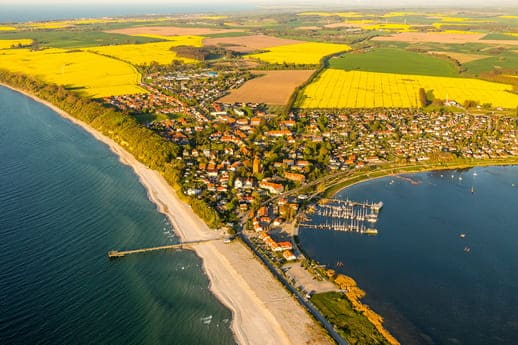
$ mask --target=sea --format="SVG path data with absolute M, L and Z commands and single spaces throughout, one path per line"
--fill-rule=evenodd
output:
M 26 3 L 15 4 L 14 2 L 2 4 L 0 0 L 0 23 L 8 23 L 34 21 L 43 21 L 58 20 L 80 18 L 94 18 L 135 16 L 168 15 L 175 15 L 199 13 L 214 14 L 219 15 L 239 11 L 247 11 L 256 9 L 257 6 L 249 3 L 245 3 L 218 1 L 208 1 L 204 3 L 199 2 L 177 1 L 164 2 L 152 1 L 141 2 L 107 1 L 103 3 L 94 0 L 92 3 L 71 1 L 67 3 L 66 1 L 56 2 L 48 1 L 39 4 L 35 1 L 29 5 Z
M 129 256 L 116 260 L 108 260 L 107 251 L 114 249 L 129 249 L 176 243 L 178 239 L 166 218 L 159 213 L 131 168 L 120 163 L 116 155 L 81 128 L 64 119 L 47 107 L 19 93 L 0 87 L 0 344 L 193 344 L 220 345 L 235 344 L 230 327 L 232 315 L 209 290 L 209 282 L 203 271 L 201 260 L 191 251 L 167 251 Z
M 378 230 L 377 236 L 346 232 L 300 228 L 300 240 L 303 248 L 309 256 L 327 266 L 352 277 L 367 294 L 363 301 L 384 317 L 386 327 L 404 344 L 518 345 L 518 166 L 492 166 L 461 170 L 439 171 L 381 178 L 354 185 L 339 192 L 335 198 L 384 203 L 375 226 Z M 313 223 L 325 222 L 322 217 L 314 217 Z

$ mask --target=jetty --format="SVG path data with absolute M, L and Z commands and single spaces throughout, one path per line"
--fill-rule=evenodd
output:
M 214 239 L 202 240 L 185 242 L 177 244 L 168 245 L 152 247 L 131 250 L 123 251 L 112 250 L 108 252 L 108 258 L 113 259 L 120 258 L 128 255 L 148 252 L 164 250 L 172 249 L 185 250 L 191 250 L 193 246 L 199 244 L 213 241 L 217 240 L 221 240 L 221 238 L 216 238 Z

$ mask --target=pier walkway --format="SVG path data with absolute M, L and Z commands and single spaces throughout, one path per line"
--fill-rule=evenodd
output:
M 113 250 L 108 252 L 108 257 L 111 259 L 123 257 L 127 255 L 147 252 L 163 250 L 172 249 L 191 249 L 195 245 L 212 241 L 221 240 L 221 238 L 214 238 L 212 239 L 202 240 L 185 242 L 177 244 L 160 246 L 123 251 L 119 251 Z

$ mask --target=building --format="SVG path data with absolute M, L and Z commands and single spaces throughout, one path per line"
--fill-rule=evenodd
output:
M 281 184 L 279 184 L 263 180 L 263 181 L 260 182 L 259 186 L 260 188 L 268 190 L 271 194 L 279 194 L 283 192 L 284 190 L 284 186 Z
M 286 250 L 282 253 L 283 256 L 287 261 L 291 261 L 296 260 L 296 256 L 294 255 L 292 251 L 288 250 Z
M 285 178 L 292 181 L 296 182 L 301 183 L 305 181 L 305 176 L 302 174 L 286 172 L 285 171 L 284 176 Z
M 256 174 L 261 172 L 261 164 L 258 156 L 255 156 L 253 162 L 253 174 Z

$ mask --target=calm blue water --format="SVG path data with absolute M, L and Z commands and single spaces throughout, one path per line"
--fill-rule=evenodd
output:
M 34 3 L 29 6 L 26 4 L 2 4 L 0 0 L 0 22 L 9 23 L 14 22 L 41 21 L 65 19 L 80 18 L 93 18 L 147 15 L 161 15 L 189 13 L 220 13 L 225 12 L 250 10 L 257 7 L 253 4 L 224 2 L 220 1 L 203 3 L 195 3 L 171 1 L 169 4 L 164 2 L 160 3 L 154 2 L 130 3 L 118 2 L 115 4 L 107 2 L 103 3 L 96 2 L 90 5 L 86 2 L 76 3 L 72 1 L 68 4 L 64 2 L 58 3 L 54 3 L 46 1 L 43 5 Z
M 383 201 L 385 205 L 381 212 L 377 226 L 380 235 L 373 237 L 352 233 L 302 229 L 300 237 L 303 246 L 309 255 L 322 263 L 334 267 L 337 261 L 343 261 L 344 267 L 337 270 L 352 276 L 367 293 L 366 303 L 385 317 L 388 328 L 405 344 L 458 344 L 475 345 L 518 344 L 518 166 L 476 168 L 468 170 L 424 173 L 409 176 L 420 183 L 415 185 L 395 177 L 388 177 L 355 185 L 339 193 L 336 197 L 362 201 Z
M 110 262 L 105 255 L 109 249 L 127 249 L 176 242 L 169 224 L 148 199 L 146 193 L 131 169 L 119 163 L 115 155 L 83 130 L 63 119 L 49 109 L 17 93 L 0 87 L 0 344 L 235 344 L 230 329 L 231 312 L 223 307 L 208 290 L 208 281 L 201 268 L 201 261 L 191 252 L 166 252 L 131 256 Z

